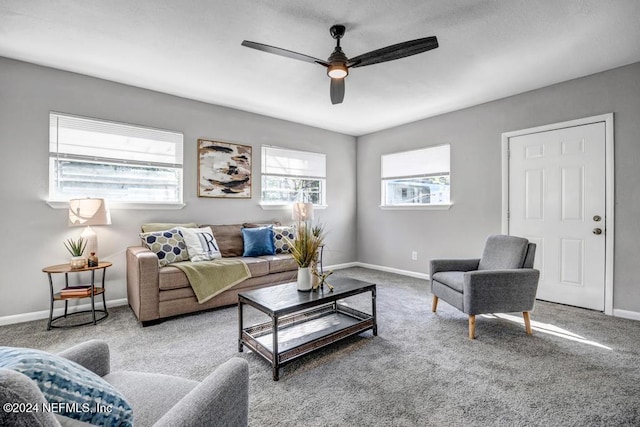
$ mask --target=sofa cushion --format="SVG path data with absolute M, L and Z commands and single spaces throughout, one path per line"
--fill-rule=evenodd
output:
M 269 226 L 281 226 L 280 222 L 275 221 L 271 223 L 250 223 L 246 222 L 242 224 L 244 229 L 245 228 L 255 228 Z
M 216 240 L 221 253 L 223 257 L 227 257 L 242 256 L 243 252 L 242 224 L 232 224 L 228 225 L 208 225 L 211 229 Z
M 171 263 L 190 260 L 186 245 L 182 236 L 176 227 L 172 229 L 161 231 L 142 233 L 140 235 L 145 245 L 158 256 L 158 261 L 160 266 L 165 266 Z
M 185 224 L 177 223 L 146 223 L 141 226 L 141 232 L 149 232 L 169 230 L 170 229 L 179 227 L 194 228 L 199 226 L 195 223 L 183 223 Z
M 266 275 L 270 273 L 270 265 L 268 260 L 256 257 L 242 257 L 238 259 L 241 259 L 247 266 L 251 274 L 251 277 L 258 277 Z
M 289 254 L 277 254 L 273 255 L 262 256 L 258 258 L 266 260 L 269 262 L 269 273 L 276 273 L 280 272 L 293 271 L 297 270 L 298 266 L 296 262 L 293 257 Z
M 123 395 L 105 380 L 93 372 L 74 362 L 63 357 L 35 349 L 7 347 L 0 347 L 0 366 L 9 369 L 19 372 L 32 379 L 36 384 L 48 402 L 57 404 L 58 414 L 96 425 L 109 426 L 133 426 L 133 410 Z M 104 409 L 96 408 L 96 402 L 102 403 Z
M 438 272 L 433 275 L 433 280 L 439 282 L 456 291 L 462 293 L 464 288 L 464 276 L 465 272 L 454 271 L 450 272 Z
M 171 265 L 159 268 L 159 290 L 165 291 L 191 287 L 186 274 L 181 270 Z M 271 266 L 270 260 L 265 257 L 233 257 L 243 261 L 249 269 L 251 277 L 260 277 L 274 272 L 270 270 Z M 281 269 L 285 266 L 278 266 L 275 272 L 286 271 L 291 269 Z M 295 268 L 296 270 L 297 266 L 294 261 Z M 288 257 L 291 258 L 290 254 Z
M 119 371 L 105 375 L 104 379 L 124 394 L 134 409 L 136 426 L 153 425 L 170 409 L 199 384 L 197 381 L 162 374 L 125 371 Z
M 168 290 L 177 289 L 185 287 L 191 287 L 187 277 L 183 271 L 173 266 L 169 265 L 159 269 L 159 290 Z
M 194 228 L 177 227 L 184 239 L 190 259 L 190 261 L 195 262 L 212 260 L 217 258 L 221 258 L 221 254 L 212 231 L 210 227 Z
M 528 246 L 528 240 L 523 238 L 513 236 L 501 235 L 491 235 L 487 239 L 483 253 L 478 269 L 482 270 L 511 269 L 522 268 L 524 263 Z
M 243 257 L 252 257 L 264 255 L 273 255 L 275 252 L 273 232 L 272 225 L 255 228 L 242 228 L 243 244 L 244 248 L 243 253 Z

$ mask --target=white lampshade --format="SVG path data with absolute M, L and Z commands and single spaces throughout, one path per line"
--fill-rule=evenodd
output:
M 86 242 L 85 255 L 98 252 L 97 236 L 90 226 L 95 225 L 111 225 L 110 213 L 104 200 L 100 198 L 86 198 L 84 199 L 71 199 L 69 202 L 69 214 L 68 223 L 69 227 L 82 226 L 86 227 L 81 236 Z
M 313 203 L 294 203 L 292 210 L 292 218 L 297 221 L 309 221 L 313 219 Z
M 100 198 L 85 198 L 83 199 L 71 199 L 69 202 L 69 217 L 68 224 L 70 227 L 77 226 L 105 225 L 110 225 L 111 223 L 110 213 L 104 200 Z

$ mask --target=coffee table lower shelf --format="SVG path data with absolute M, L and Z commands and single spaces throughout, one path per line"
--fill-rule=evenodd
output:
M 273 321 L 265 322 L 242 329 L 240 347 L 241 352 L 243 343 L 271 363 L 273 367 L 273 380 L 279 380 L 279 367 L 296 358 L 355 334 L 371 329 L 377 335 L 375 318 L 371 315 L 337 303 L 332 303 L 278 318 Z

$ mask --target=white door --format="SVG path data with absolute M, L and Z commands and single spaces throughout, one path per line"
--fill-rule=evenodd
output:
M 605 122 L 594 123 L 510 137 L 508 141 L 509 157 L 509 234 L 524 237 L 537 244 L 535 267 L 541 271 L 537 298 L 602 311 L 605 307 L 605 229 L 606 219 Z

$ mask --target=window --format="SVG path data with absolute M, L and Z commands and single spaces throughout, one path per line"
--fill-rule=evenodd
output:
M 450 204 L 450 145 L 441 145 L 428 148 L 384 155 L 381 157 L 382 163 L 382 207 L 388 207 L 441 206 Z
M 326 156 L 323 154 L 265 146 L 262 146 L 262 195 L 261 199 L 263 205 L 276 205 L 289 204 L 295 202 L 310 202 L 316 205 L 325 205 Z
M 116 202 L 139 203 L 182 203 L 182 191 L 183 135 L 180 133 L 88 118 L 67 115 L 51 112 L 50 117 L 49 171 L 49 201 L 66 201 L 72 198 L 85 197 L 97 197 Z

